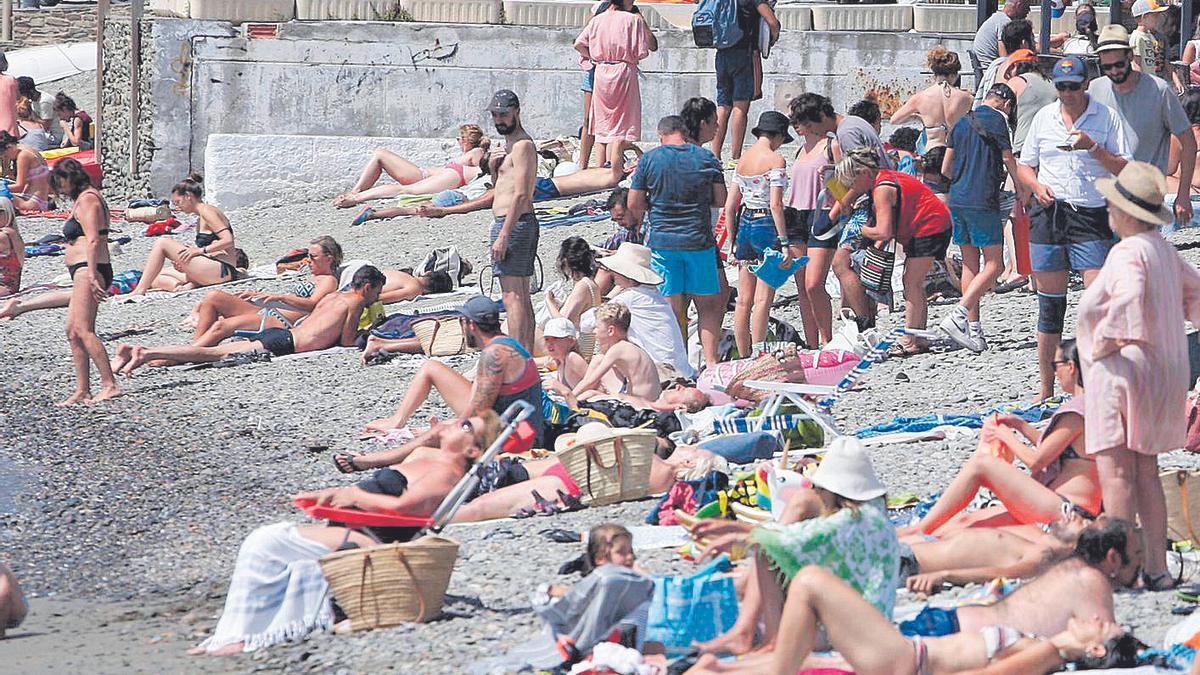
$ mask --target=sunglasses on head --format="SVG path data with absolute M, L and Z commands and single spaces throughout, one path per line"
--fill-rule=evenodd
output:
M 1106 64 L 1102 63 L 1099 64 L 1099 68 L 1103 73 L 1111 70 L 1124 70 L 1128 64 L 1127 59 Z
M 1057 91 L 1077 91 L 1081 90 L 1083 86 L 1082 83 L 1072 82 L 1059 82 L 1054 84 Z

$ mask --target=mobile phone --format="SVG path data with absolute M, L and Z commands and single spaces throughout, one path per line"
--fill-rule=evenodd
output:
M 1075 149 L 1073 145 L 1069 143 L 1064 143 L 1056 146 L 1057 149 L 1064 151 L 1072 151 Z

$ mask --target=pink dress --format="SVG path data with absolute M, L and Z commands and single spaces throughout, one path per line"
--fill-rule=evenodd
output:
M 1120 240 L 1112 249 L 1097 278 L 1083 294 L 1079 304 L 1077 340 L 1087 394 L 1085 404 L 1085 448 L 1089 455 L 1118 447 L 1146 454 L 1156 454 L 1184 447 L 1186 435 L 1186 395 L 1190 387 L 1184 320 L 1200 321 L 1200 273 L 1188 263 L 1155 231 Z
M 20 136 L 16 113 L 16 105 L 19 94 L 19 87 L 15 77 L 0 74 L 0 131 L 6 131 L 15 137 Z
M 641 102 L 637 63 L 649 55 L 650 31 L 639 14 L 616 10 L 608 10 L 592 18 L 574 44 L 587 47 L 591 60 L 581 60 L 584 70 L 596 66 L 589 127 L 599 143 L 605 144 L 617 141 L 638 141 L 641 135 Z

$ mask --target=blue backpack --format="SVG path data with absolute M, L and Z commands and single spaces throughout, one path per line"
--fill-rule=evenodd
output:
M 696 46 L 723 49 L 731 47 L 741 40 L 744 34 L 738 22 L 738 13 L 737 0 L 700 0 L 692 19 L 692 34 Z

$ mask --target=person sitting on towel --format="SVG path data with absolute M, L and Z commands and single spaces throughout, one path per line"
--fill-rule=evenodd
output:
M 366 427 L 367 432 L 384 432 L 406 426 L 411 416 L 425 401 L 434 388 L 456 414 L 471 415 L 487 409 L 502 412 L 517 399 L 525 400 L 535 407 L 535 414 L 529 419 L 537 434 L 534 447 L 542 447 L 542 423 L 541 410 L 543 391 L 537 368 L 530 353 L 517 341 L 501 332 L 499 311 L 495 301 L 481 295 L 470 298 L 460 309 L 469 346 L 482 349 L 473 382 L 443 363 L 431 360 L 424 363 L 418 371 L 394 414 L 370 422 Z
M 656 365 L 647 352 L 627 339 L 631 318 L 630 309 L 619 303 L 607 303 L 597 308 L 595 315 L 595 334 L 600 353 L 593 358 L 584 377 L 574 386 L 566 397 L 569 404 L 576 408 L 578 397 L 587 398 L 597 395 L 627 393 L 645 399 L 653 399 L 659 396 L 662 390 Z
M 222 615 L 213 635 L 189 652 L 194 655 L 224 655 L 250 651 L 301 637 L 313 630 L 330 628 L 334 622 L 327 585 L 317 561 L 331 552 L 393 542 L 411 537 L 411 528 L 368 527 L 351 530 L 334 522 L 328 525 L 285 522 L 259 527 L 241 544 Z M 420 517 L 430 517 L 472 465 L 500 434 L 502 424 L 496 413 L 486 409 L 480 415 L 445 421 L 400 449 L 404 456 L 391 468 L 384 469 L 355 485 L 301 493 L 295 498 L 315 500 L 319 505 L 374 511 L 393 511 Z
M 146 347 L 123 344 L 118 347 L 114 369 L 128 375 L 141 366 L 216 361 L 235 353 L 265 350 L 276 356 L 324 350 L 336 346 L 350 347 L 355 344 L 359 322 L 364 308 L 377 301 L 385 280 L 383 273 L 371 266 L 365 266 L 355 273 L 350 290 L 326 295 L 316 306 L 308 318 L 295 329 L 269 328 L 253 335 L 251 339 L 211 347 L 173 346 Z

